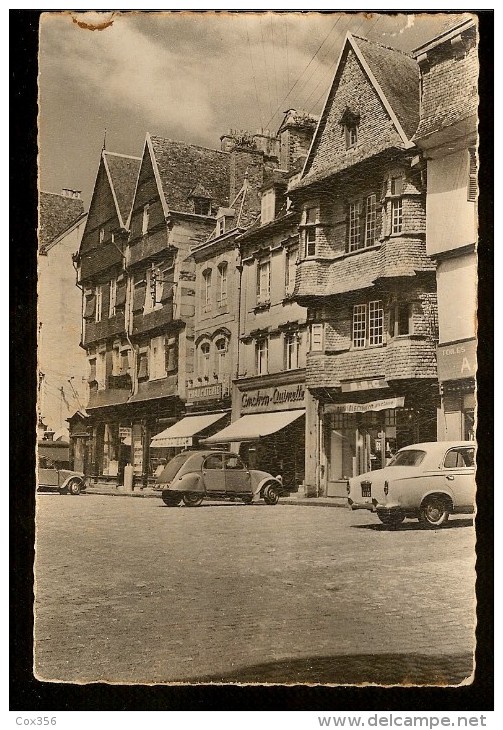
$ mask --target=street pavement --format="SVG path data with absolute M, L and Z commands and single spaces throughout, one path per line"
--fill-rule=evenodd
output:
M 44 681 L 142 683 L 200 682 L 306 684 L 455 685 L 469 681 L 473 666 L 475 607 L 475 533 L 471 517 L 451 518 L 446 528 L 432 531 L 421 529 L 416 521 L 408 521 L 393 531 L 381 525 L 374 514 L 343 509 L 318 509 L 301 504 L 281 503 L 273 507 L 264 504 L 204 503 L 200 508 L 166 508 L 160 499 L 112 499 L 107 495 L 85 494 L 77 497 L 43 494 L 37 496 L 35 635 L 35 673 Z

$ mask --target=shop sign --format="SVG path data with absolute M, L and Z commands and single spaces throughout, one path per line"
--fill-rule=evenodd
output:
M 132 433 L 132 429 L 131 427 L 127 427 L 119 426 L 119 439 L 122 440 L 126 439 L 131 440 Z
M 193 442 L 192 437 L 167 437 L 162 440 L 162 444 L 158 445 L 166 448 L 170 448 L 191 446 Z
M 387 381 L 383 379 L 375 379 L 371 380 L 362 380 L 346 383 L 341 383 L 341 392 L 350 392 L 375 389 L 388 388 L 389 386 Z
M 437 349 L 437 358 L 438 378 L 440 382 L 465 378 L 474 377 L 476 372 L 476 351 L 477 343 L 475 339 L 471 339 L 463 342 L 447 345 L 439 345 Z
M 303 384 L 296 384 L 298 385 L 263 388 L 244 392 L 241 397 L 241 413 L 263 412 L 279 410 L 296 409 L 305 405 L 305 388 Z
M 365 413 L 371 411 L 379 411 L 404 407 L 404 397 L 393 397 L 395 398 L 390 398 L 378 400 L 366 403 L 355 403 L 329 404 L 325 406 L 325 413 L 343 413 L 347 414 L 354 413 Z
M 204 401 L 222 398 L 222 383 L 215 383 L 217 384 L 199 386 L 187 389 L 187 400 L 190 402 Z

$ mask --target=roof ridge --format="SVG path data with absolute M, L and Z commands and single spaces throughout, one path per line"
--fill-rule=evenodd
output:
M 47 195 L 52 195 L 64 198 L 70 200 L 78 200 L 82 202 L 82 198 L 73 198 L 66 196 L 62 193 L 55 193 L 50 191 L 46 191 L 41 189 L 38 193 L 43 193 Z M 72 188 L 68 188 L 69 190 L 73 190 Z
M 391 51 L 398 53 L 412 60 L 415 60 L 411 54 L 405 51 L 392 47 L 371 39 L 351 33 L 352 37 L 359 40 L 362 40 L 385 49 Z
M 113 152 L 108 150 L 103 149 L 105 150 L 102 150 L 103 154 L 110 155 L 123 158 L 129 159 L 133 159 L 139 161 L 143 158 L 137 156 L 129 155 L 122 153 Z
M 224 155 L 228 155 L 229 153 L 224 151 L 202 145 L 197 144 L 181 140 L 177 140 L 167 137 L 163 137 L 159 135 L 150 134 L 150 139 L 156 138 L 165 141 L 173 143 L 205 150 L 218 153 Z

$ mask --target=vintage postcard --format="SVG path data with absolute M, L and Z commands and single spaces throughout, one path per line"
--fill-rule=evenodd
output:
M 244 12 L 50 12 L 40 15 L 39 94 L 38 396 L 34 662 L 35 678 L 49 683 L 460 686 L 474 682 L 476 640 L 475 543 L 478 133 L 479 18 L 472 13 Z

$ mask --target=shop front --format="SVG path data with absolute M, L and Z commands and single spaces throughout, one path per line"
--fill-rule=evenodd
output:
M 238 381 L 236 385 L 233 412 L 235 419 L 229 426 L 206 439 L 204 444 L 228 446 L 239 453 L 250 468 L 261 469 L 276 476 L 281 475 L 284 485 L 295 491 L 304 480 L 305 450 L 305 387 L 303 382 L 284 382 L 277 378 L 275 384 L 256 387 L 256 382 Z
M 345 497 L 347 480 L 354 476 L 384 467 L 398 449 L 413 443 L 436 440 L 435 423 L 436 405 L 429 392 L 423 400 L 419 396 L 401 395 L 382 397 L 371 400 L 361 394 L 358 400 L 350 400 L 347 393 L 333 393 L 331 402 L 319 402 L 320 450 L 319 493 L 326 496 Z
M 439 345 L 437 349 L 437 364 L 441 398 L 441 405 L 438 416 L 438 440 L 475 440 L 475 421 L 476 401 L 475 396 L 476 356 L 477 342 L 475 338 L 452 343 Z

